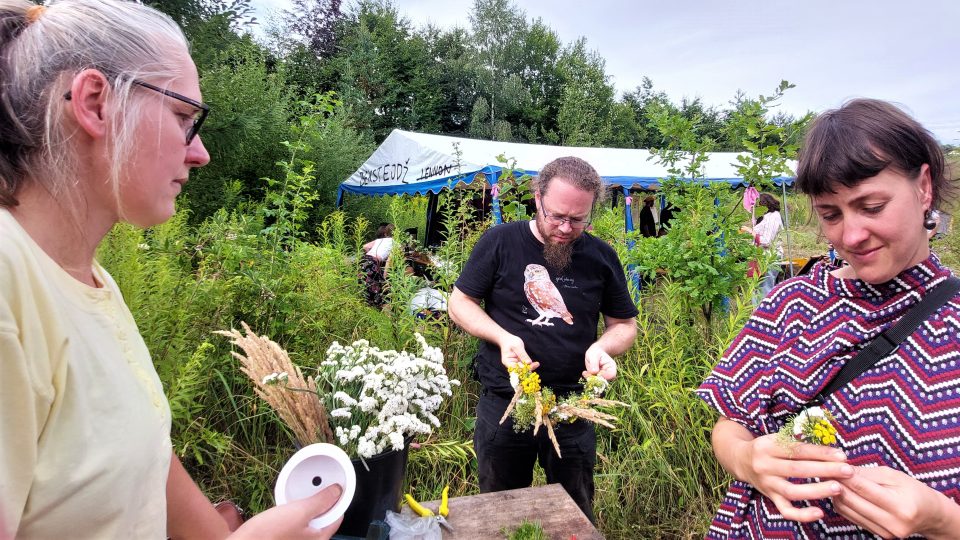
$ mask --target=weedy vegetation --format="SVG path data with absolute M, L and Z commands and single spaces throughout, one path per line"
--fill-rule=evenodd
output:
M 103 244 L 98 257 L 117 280 L 146 341 L 171 404 L 174 447 L 211 499 L 230 498 L 255 512 L 273 506 L 272 487 L 282 464 L 295 450 L 295 436 L 254 393 L 227 340 L 213 332 L 247 323 L 255 332 L 275 340 L 305 372 L 316 370 L 331 342 L 349 343 L 362 338 L 383 349 L 416 349 L 415 332 L 443 351 L 448 375 L 463 382 L 437 412 L 441 427 L 412 445 L 405 491 L 438 492 L 449 483 L 452 497 L 478 493 L 472 436 L 478 389 L 470 367 L 478 342 L 457 328 L 444 313 L 433 319 L 419 319 L 407 306 L 426 280 L 407 272 L 402 245 L 418 245 L 403 229 L 424 224 L 425 199 L 416 197 L 377 199 L 368 213 L 327 211 L 318 217 L 318 161 L 337 139 L 340 105 L 327 93 L 303 104 L 291 137 L 259 203 L 241 197 L 239 184 L 222 194 L 231 202 L 193 225 L 186 209 L 164 224 L 146 231 L 118 225 Z M 756 281 L 746 277 L 746 261 L 760 255 L 738 228 L 750 218 L 740 204 L 741 191 L 678 179 L 698 178 L 698 157 L 712 148 L 710 139 L 698 135 L 698 125 L 666 111 L 654 117 L 666 143 L 658 155 L 675 169 L 674 178 L 665 180 L 661 194 L 681 210 L 668 233 L 660 238 L 639 238 L 623 233 L 623 206 L 604 205 L 594 212 L 592 233 L 612 244 L 621 256 L 638 308 L 638 337 L 633 347 L 618 359 L 619 375 L 606 396 L 630 405 L 617 410 L 617 429 L 599 431 L 595 510 L 601 532 L 609 539 L 702 537 L 729 480 L 712 455 L 709 435 L 716 416 L 692 394 L 749 315 Z M 445 241 L 434 249 L 433 287 L 449 292 L 478 238 L 492 223 L 476 217 L 468 202 L 469 190 L 453 189 L 439 195 Z M 774 190 L 771 179 L 783 173 L 786 159 L 793 157 L 795 135 L 760 122 L 773 100 L 787 88 L 782 84 L 772 98 L 741 103 L 740 133 L 757 158 L 740 163 L 758 188 Z M 386 271 L 387 301 L 381 309 L 366 305 L 357 270 L 363 246 L 381 219 L 396 223 L 395 250 Z M 826 254 L 805 198 L 787 193 L 788 247 L 796 257 Z M 506 219 L 527 219 L 528 177 L 509 174 L 501 191 Z M 952 233 L 933 241 L 946 262 L 957 265 L 958 235 Z

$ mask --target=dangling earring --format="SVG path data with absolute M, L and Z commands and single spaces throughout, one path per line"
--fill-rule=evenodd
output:
M 930 231 L 934 230 L 937 226 L 937 222 L 936 218 L 937 216 L 937 212 L 932 210 L 927 210 L 924 214 L 923 226 L 926 230 Z

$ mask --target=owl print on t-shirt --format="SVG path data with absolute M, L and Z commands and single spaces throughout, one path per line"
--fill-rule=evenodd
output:
M 569 325 L 573 325 L 573 316 L 568 310 L 558 288 L 551 280 L 548 270 L 544 266 L 537 264 L 528 264 L 524 272 L 525 281 L 524 288 L 527 299 L 539 315 L 536 319 L 525 319 L 534 326 L 554 326 L 550 319 L 560 318 Z

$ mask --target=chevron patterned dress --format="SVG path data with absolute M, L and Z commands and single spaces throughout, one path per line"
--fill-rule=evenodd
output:
M 722 415 L 746 427 L 756 436 L 775 433 L 825 386 L 842 365 L 875 336 L 893 324 L 929 290 L 951 275 L 933 254 L 927 259 L 880 286 L 833 277 L 828 266 L 818 263 L 809 274 L 790 279 L 776 287 L 760 305 L 696 393 Z M 839 443 L 853 466 L 887 466 L 904 472 L 960 503 L 960 338 L 960 294 L 923 323 L 898 349 L 828 398 L 824 406 L 836 417 Z M 783 519 L 773 502 L 746 483 L 734 480 L 706 536 L 712 538 L 875 538 L 836 513 L 828 499 L 796 503 L 822 507 L 825 518 L 807 525 Z

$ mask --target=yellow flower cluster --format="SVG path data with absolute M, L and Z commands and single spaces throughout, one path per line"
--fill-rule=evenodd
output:
M 813 437 L 823 445 L 831 445 L 837 442 L 836 434 L 837 432 L 834 426 L 827 419 L 818 419 L 813 425 L 811 430 Z
M 523 388 L 525 394 L 532 394 L 540 391 L 540 379 L 538 373 L 532 372 L 525 377 L 521 380 L 521 385 Z
M 521 362 L 509 368 L 509 372 L 516 374 L 519 380 L 519 384 L 522 388 L 524 394 L 534 394 L 541 390 L 540 378 L 538 373 L 530 371 L 529 365 Z

